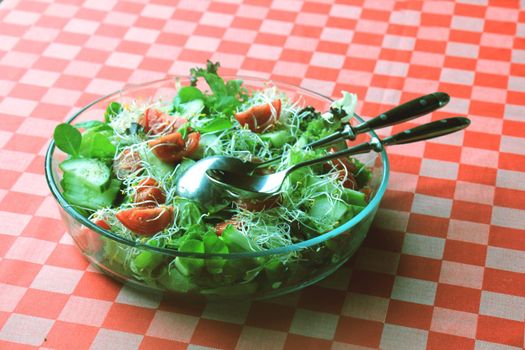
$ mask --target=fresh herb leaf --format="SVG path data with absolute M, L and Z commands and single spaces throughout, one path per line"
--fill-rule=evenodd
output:
M 56 146 L 61 150 L 66 153 L 75 157 L 79 156 L 78 155 L 82 139 L 81 133 L 74 127 L 66 123 L 62 123 L 57 126 L 54 131 L 54 138 Z
M 112 131 L 113 129 L 107 124 L 103 122 L 96 120 L 90 120 L 92 121 L 87 121 L 78 123 L 74 125 L 73 126 L 78 129 L 90 130 L 97 131 Z
M 210 88 L 212 93 L 205 96 L 205 106 L 213 113 L 221 112 L 226 115 L 231 115 L 235 112 L 236 108 L 242 104 L 247 98 L 247 93 L 243 87 L 242 89 L 242 81 L 238 80 L 231 80 L 226 83 L 224 81 L 218 74 L 219 63 L 214 63 L 208 60 L 206 69 L 200 68 L 192 68 L 190 71 L 191 76 L 190 78 L 193 86 L 196 85 L 199 77 L 203 77 Z
M 116 116 L 121 112 L 122 108 L 121 104 L 117 102 L 111 102 L 108 106 L 105 112 L 104 117 L 106 123 L 108 123 Z
M 100 159 L 111 158 L 115 155 L 116 151 L 116 147 L 111 142 L 106 134 L 99 132 L 90 130 L 84 133 L 80 147 L 80 153 L 83 157 L 92 158 L 98 158 Z
M 193 86 L 185 86 L 187 87 L 182 87 L 178 92 L 174 100 L 174 104 L 177 105 L 198 99 L 204 100 L 205 98 L 204 94 L 197 88 Z
M 179 127 L 177 131 L 178 132 L 180 133 L 183 140 L 186 140 L 188 135 L 190 126 L 189 123 L 186 123 Z
M 230 119 L 223 117 L 218 117 L 220 118 L 215 118 L 201 126 L 197 127 L 193 127 L 202 134 L 211 133 L 222 131 L 229 129 L 233 127 L 233 124 Z

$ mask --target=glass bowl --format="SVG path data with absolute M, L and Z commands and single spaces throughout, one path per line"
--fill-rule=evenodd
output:
M 355 157 L 368 166 L 372 174 L 370 185 L 372 192 L 369 203 L 359 214 L 335 229 L 302 242 L 265 251 L 223 254 L 188 253 L 166 248 L 159 248 L 133 241 L 101 228 L 90 221 L 68 203 L 61 193 L 60 182 L 62 176 L 57 165 L 67 156 L 56 148 L 52 140 L 46 153 L 45 166 L 45 175 L 51 191 L 59 205 L 60 212 L 69 233 L 85 257 L 96 267 L 108 275 L 131 286 L 181 297 L 213 299 L 261 299 L 277 296 L 301 289 L 330 275 L 350 258 L 362 243 L 370 227 L 387 186 L 389 169 L 386 152 L 361 154 Z M 176 95 L 177 87 L 189 85 L 189 78 L 172 77 L 167 79 L 131 86 L 98 99 L 77 112 L 68 122 L 73 124 L 89 120 L 103 120 L 104 112 L 109 103 L 116 101 L 122 104 L 137 99 L 160 98 L 171 98 Z M 333 100 L 318 93 L 288 84 L 272 81 L 273 85 L 293 99 L 300 99 L 304 105 L 311 105 L 320 111 L 327 111 Z M 176 259 L 184 259 L 186 263 L 202 267 L 200 274 L 187 276 L 177 269 Z M 262 89 L 268 82 L 264 80 L 247 77 L 224 77 L 242 79 L 247 89 Z M 136 261 L 155 261 L 154 268 L 147 271 L 141 271 Z M 222 266 L 222 273 L 211 275 L 206 268 L 215 264 Z M 359 137 L 355 142 L 378 136 L 373 132 Z M 355 120 L 362 122 L 361 118 L 356 115 Z

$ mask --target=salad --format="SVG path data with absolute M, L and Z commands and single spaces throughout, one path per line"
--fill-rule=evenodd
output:
M 358 214 L 367 205 L 371 192 L 369 185 L 371 173 L 367 166 L 352 158 L 340 159 L 324 164 L 300 169 L 289 176 L 278 195 L 263 201 L 227 201 L 211 208 L 202 209 L 197 202 L 177 196 L 175 186 L 179 177 L 198 160 L 213 155 L 227 155 L 250 161 L 263 161 L 281 156 L 281 161 L 262 171 L 277 171 L 306 160 L 319 157 L 347 146 L 345 141 L 315 150 L 305 146 L 339 130 L 353 117 L 356 96 L 343 91 L 342 99 L 333 102 L 329 111 L 319 111 L 287 96 L 270 83 L 260 90 L 249 91 L 240 79 L 225 81 L 218 73 L 219 64 L 208 61 L 206 68 L 195 68 L 190 70 L 191 86 L 178 86 L 175 97 L 137 99 L 129 103 L 111 102 L 106 108 L 103 121 L 93 120 L 72 125 L 65 123 L 57 126 L 54 133 L 55 145 L 69 156 L 58 165 L 63 175 L 60 183 L 63 196 L 73 208 L 100 227 L 124 239 L 160 248 L 169 248 L 180 252 L 222 254 L 263 251 L 307 240 L 334 229 Z M 219 258 L 205 259 L 178 256 L 174 257 L 122 245 L 101 235 L 101 243 L 91 252 L 112 269 L 153 287 L 181 292 L 197 289 L 213 294 L 253 291 L 263 288 L 278 288 L 297 279 L 293 271 L 306 261 L 322 265 L 324 259 L 333 260 L 338 253 L 343 254 L 344 246 L 327 241 L 321 252 L 295 251 L 283 255 L 262 257 L 238 261 Z

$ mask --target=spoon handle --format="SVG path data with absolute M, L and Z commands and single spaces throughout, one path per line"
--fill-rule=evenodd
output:
M 424 124 L 404 131 L 381 140 L 374 138 L 368 142 L 362 143 L 344 150 L 329 154 L 323 157 L 299 163 L 287 169 L 287 174 L 302 167 L 324 162 L 342 157 L 369 152 L 373 150 L 377 152 L 382 151 L 384 146 L 403 144 L 426 140 L 445 135 L 458 131 L 465 128 L 470 124 L 470 119 L 463 117 L 453 117 Z
M 465 128 L 470 125 L 470 121 L 468 118 L 460 117 L 452 117 L 454 118 L 443 119 L 429 123 L 424 124 L 404 131 L 394 135 L 385 138 L 380 142 L 385 146 L 410 143 L 446 135 Z
M 316 147 L 331 143 L 339 139 L 347 139 L 354 140 L 357 135 L 375 129 L 383 128 L 410 120 L 430 113 L 446 105 L 450 101 L 450 96 L 443 92 L 437 92 L 422 96 L 404 103 L 385 112 L 365 122 L 353 127 L 348 124 L 340 131 L 334 133 L 324 138 L 309 144 L 305 147 Z
M 443 92 L 437 92 L 419 97 L 404 103 L 385 112 L 376 117 L 354 127 L 353 128 L 354 133 L 358 134 L 372 130 L 386 127 L 413 119 L 430 113 L 446 105 L 450 101 L 450 96 Z

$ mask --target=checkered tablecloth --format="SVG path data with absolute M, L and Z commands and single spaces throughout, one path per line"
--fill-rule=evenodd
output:
M 5 0 L 0 3 L 0 349 L 271 349 L 521 349 L 524 345 L 525 287 L 525 2 L 514 0 L 411 1 L 369 0 L 273 0 L 176 1 L 169 0 Z M 221 61 L 223 73 L 258 76 L 293 83 L 337 98 L 342 88 L 359 94 L 359 114 L 371 117 L 401 102 L 434 91 L 447 91 L 453 98 L 446 108 L 412 124 L 454 115 L 468 115 L 472 122 L 468 130 L 429 142 L 390 148 L 391 181 L 369 237 L 353 258 L 329 278 L 298 293 L 271 300 L 233 304 L 197 304 L 165 299 L 157 295 L 144 295 L 111 280 L 88 265 L 66 232 L 43 176 L 44 153 L 55 125 L 95 98 L 123 87 L 127 83 L 144 82 L 175 74 L 187 74 L 188 69 L 209 59 Z M 402 128 L 396 127 L 382 131 L 385 135 Z

